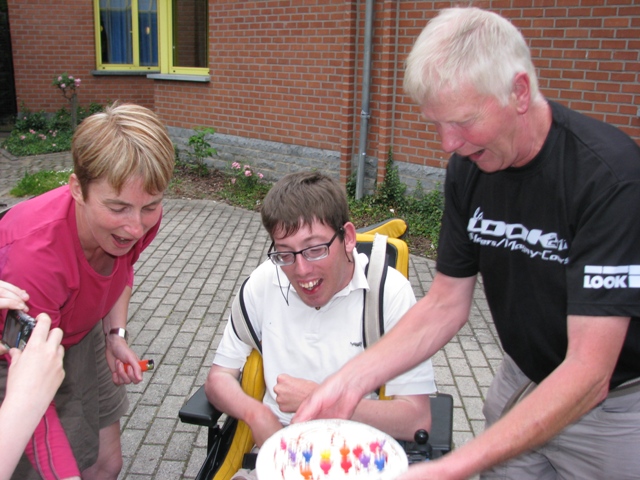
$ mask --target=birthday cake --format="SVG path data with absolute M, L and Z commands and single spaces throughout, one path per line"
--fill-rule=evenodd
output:
M 258 480 L 338 480 L 342 479 L 363 480 L 392 480 L 408 469 L 408 461 L 404 450 L 392 437 L 368 425 L 346 420 L 331 419 L 313 421 L 291 425 L 277 432 L 264 443 L 258 454 L 256 466 Z

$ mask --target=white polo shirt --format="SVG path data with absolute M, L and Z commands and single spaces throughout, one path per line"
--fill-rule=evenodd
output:
M 284 425 L 289 424 L 293 414 L 280 412 L 273 391 L 278 376 L 282 373 L 320 383 L 354 357 L 363 351 L 363 290 L 370 290 L 365 273 L 368 257 L 354 251 L 355 267 L 352 281 L 320 309 L 308 306 L 300 298 L 282 271 L 269 260 L 260 265 L 251 275 L 245 286 L 244 293 L 246 311 L 256 333 L 261 338 L 266 390 L 263 400 L 272 410 Z M 416 302 L 410 282 L 399 272 L 390 267 L 387 274 L 384 291 L 384 317 L 385 331 L 389 331 L 406 311 Z M 386 384 L 386 395 L 412 395 L 435 393 L 436 389 L 431 361 L 427 360 L 409 371 L 393 379 Z M 237 337 L 229 321 L 212 363 L 226 368 L 242 369 L 252 348 Z M 285 298 L 288 294 L 288 306 Z

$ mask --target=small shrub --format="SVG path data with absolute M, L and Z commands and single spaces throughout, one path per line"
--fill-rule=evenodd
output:
M 48 129 L 48 121 L 46 115 L 43 111 L 36 112 L 32 112 L 27 108 L 23 106 L 21 112 L 16 117 L 14 128 L 20 132 L 28 132 L 29 130 L 40 131 Z
M 242 165 L 237 162 L 233 162 L 230 169 L 229 180 L 224 194 L 225 198 L 233 198 L 235 203 L 245 208 L 254 210 L 258 209 L 261 204 L 271 185 L 263 181 L 264 177 L 262 173 L 256 171 L 248 164 Z
M 65 73 L 55 76 L 52 85 L 59 89 L 62 95 L 70 102 L 71 118 L 71 127 L 73 131 L 76 128 L 78 123 L 78 114 L 77 91 L 79 88 L 81 83 L 81 79 L 72 75 L 68 75 L 65 71 Z
M 393 163 L 393 156 L 391 150 L 387 161 L 385 178 L 374 194 L 355 201 L 355 175 L 352 175 L 347 183 L 347 191 L 352 219 L 357 228 L 377 223 L 395 217 L 401 218 L 406 221 L 408 228 L 405 238 L 412 252 L 421 255 L 435 257 L 438 244 L 441 221 L 444 205 L 444 199 L 439 187 L 426 194 L 419 182 L 411 195 L 406 195 L 406 186 L 400 180 L 397 168 Z
M 69 151 L 71 147 L 72 132 L 68 130 L 59 131 L 57 130 L 42 130 L 38 131 L 31 129 L 25 132 L 14 129 L 8 137 L 7 137 L 1 146 L 14 155 L 19 156 L 24 156 Z
M 215 128 L 201 126 L 194 129 L 196 133 L 189 138 L 188 144 L 193 150 L 188 154 L 194 163 L 194 169 L 200 176 L 207 176 L 209 172 L 205 160 L 207 158 L 217 154 L 217 150 L 212 146 L 206 138 L 206 136 L 215 134 Z
M 397 167 L 394 163 L 392 150 L 390 148 L 386 164 L 385 175 L 383 183 L 379 187 L 376 196 L 376 203 L 397 210 L 403 209 L 406 205 L 406 185 L 401 182 L 400 179 Z
M 17 115 L 14 125 L 14 129 L 1 146 L 14 155 L 23 156 L 70 151 L 73 133 L 71 114 L 64 108 L 59 109 L 54 115 L 48 116 L 43 112 L 32 112 L 23 105 L 21 113 Z M 101 104 L 91 103 L 88 108 L 78 107 L 78 114 L 79 121 L 94 113 L 105 110 Z

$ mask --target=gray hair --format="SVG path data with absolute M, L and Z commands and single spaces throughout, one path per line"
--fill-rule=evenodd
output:
M 538 82 L 529 49 L 521 33 L 506 19 L 497 14 L 473 7 L 444 9 L 429 22 L 417 39 L 406 61 L 404 84 L 404 90 L 417 104 L 424 105 L 436 97 L 442 89 L 446 88 L 455 91 L 464 84 L 471 84 L 479 93 L 494 96 L 502 105 L 506 105 L 513 88 L 513 80 L 517 73 L 526 72 L 530 80 L 531 100 L 535 101 L 538 96 Z

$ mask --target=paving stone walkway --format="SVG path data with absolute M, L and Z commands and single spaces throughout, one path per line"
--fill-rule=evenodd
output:
M 261 225 L 259 214 L 213 201 L 167 199 L 164 203 L 164 219 L 159 234 L 137 263 L 134 290 L 129 311 L 130 344 L 141 357 L 155 360 L 156 370 L 146 373 L 143 383 L 128 387 L 131 408 L 122 422 L 122 439 L 124 467 L 119 478 L 123 480 L 165 480 L 194 478 L 205 457 L 207 431 L 180 422 L 177 415 L 185 400 L 203 383 L 225 326 L 233 296 L 246 276 L 264 259 L 270 242 Z M 486 392 L 501 359 L 502 353 L 481 287 L 477 285 L 469 322 L 449 344 L 433 358 L 439 390 L 454 395 L 454 442 L 459 447 L 483 430 L 482 406 Z M 44 155 L 17 159 L 0 150 L 0 204 L 14 205 L 19 199 L 9 197 L 8 192 L 27 171 L 70 168 L 72 162 L 69 154 Z M 417 297 L 421 298 L 429 288 L 435 271 L 434 261 L 412 255 L 410 259 L 410 278 Z

